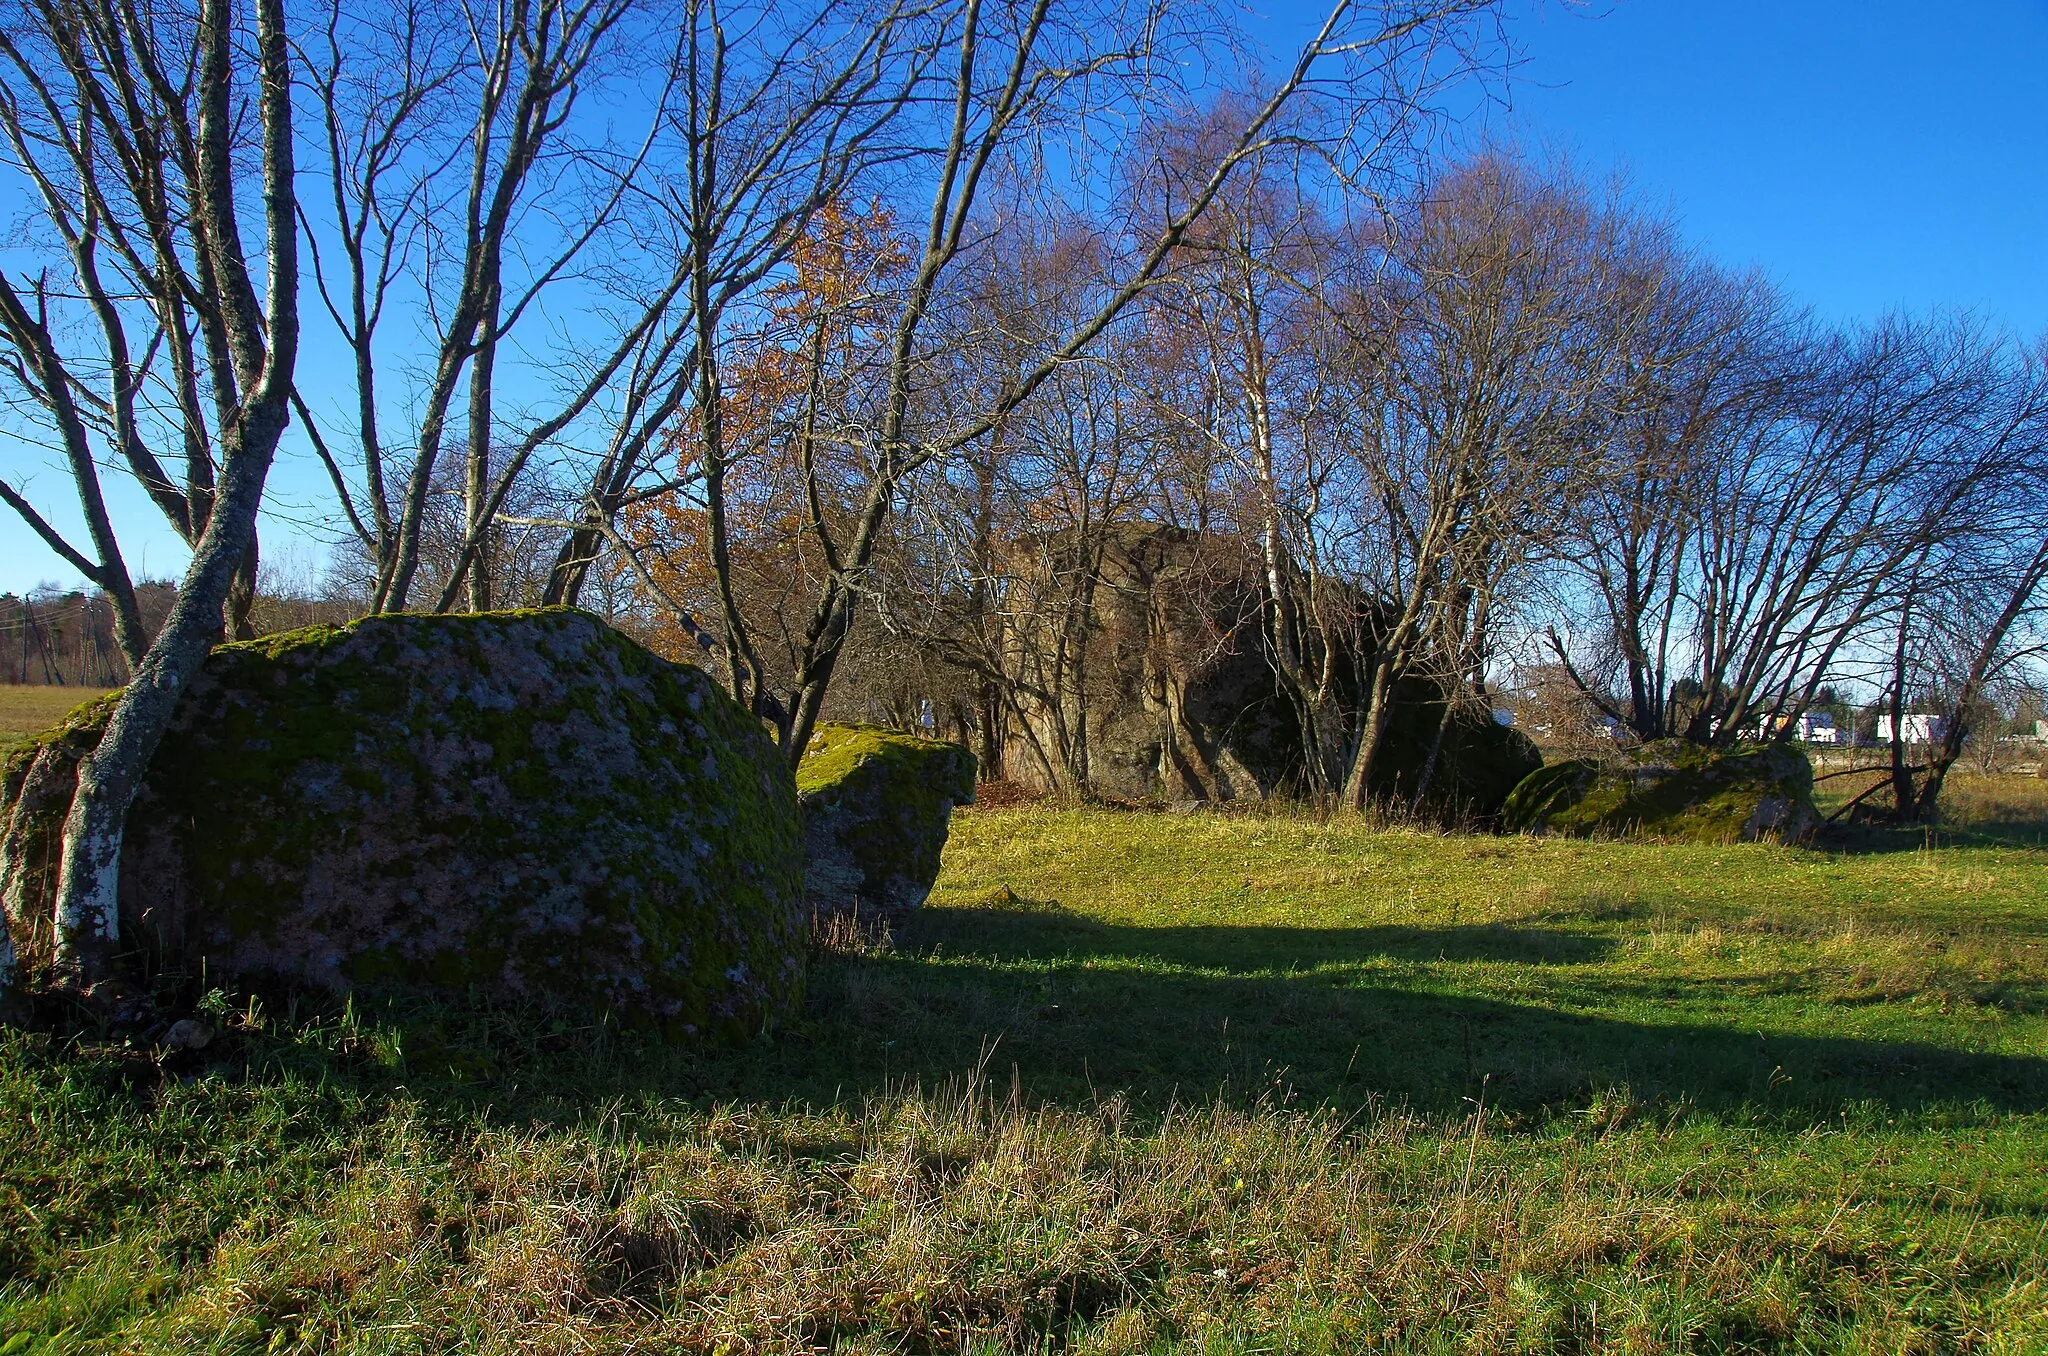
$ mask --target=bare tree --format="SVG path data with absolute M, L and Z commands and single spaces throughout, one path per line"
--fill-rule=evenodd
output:
M 768 693 L 758 679 L 764 668 L 736 601 L 726 602 L 722 623 L 735 695 L 776 721 L 792 760 L 800 756 L 831 682 L 905 477 L 981 442 L 1064 366 L 1082 357 L 1152 282 L 1237 169 L 1281 137 L 1275 120 L 1298 99 L 1329 96 L 1347 109 L 1328 144 L 1378 155 L 1389 142 L 1389 124 L 1412 122 L 1419 104 L 1418 84 L 1441 78 L 1446 63 L 1463 69 L 1473 26 L 1492 9 L 1479 3 L 1386 6 L 1364 11 L 1342 4 L 1269 95 L 1252 107 L 1203 172 L 1160 205 L 1154 217 L 1129 222 L 1113 269 L 1097 284 L 1098 301 L 1070 329 L 1044 346 L 1002 394 L 971 409 L 952 409 L 932 396 L 945 365 L 945 329 L 930 322 L 946 308 L 948 278 L 973 250 L 980 198 L 993 170 L 1061 126 L 1088 126 L 1090 116 L 1112 106 L 1130 112 L 1162 76 L 1162 34 L 1172 31 L 1165 10 L 1067 7 L 1048 1 L 998 6 L 972 0 L 941 11 L 949 58 L 931 103 L 946 112 L 915 158 L 930 186 L 928 222 L 891 301 L 887 337 L 856 403 L 826 413 L 811 405 L 804 415 L 806 448 L 831 444 L 860 460 L 860 485 L 844 525 L 819 512 L 806 524 L 827 567 L 783 694 Z M 729 574 L 730 547 L 723 476 L 728 459 L 709 387 L 696 402 L 692 430 L 705 470 L 703 491 L 714 570 Z
M 1692 612 L 1698 701 L 1684 734 L 1696 742 L 1729 742 L 1802 711 L 1869 625 L 1888 613 L 1911 561 L 1962 523 L 1993 467 L 1969 431 L 1971 412 L 1993 379 L 1981 341 L 1959 328 L 1889 321 L 1864 336 L 1811 343 L 1787 388 L 1787 406 L 1763 408 L 1708 481 L 1710 511 L 1695 544 Z
M 993 684 L 1046 783 L 1087 795 L 1093 788 L 1093 737 L 1104 687 L 1134 680 L 1146 657 L 1139 653 L 1106 659 L 1102 642 L 1104 595 L 1127 589 L 1137 606 L 1149 606 L 1149 579 L 1166 561 L 1143 561 L 1148 526 L 1156 525 L 1160 466 L 1152 438 L 1158 428 L 1141 396 L 1116 371 L 1122 344 L 1105 343 L 1093 357 L 1073 363 L 1009 420 L 992 521 L 1001 525 L 1001 538 L 990 550 L 988 592 L 962 625 L 940 640 L 946 654 Z M 951 551 L 975 550 L 980 543 L 957 539 L 973 519 L 955 520 Z M 878 591 L 877 606 L 895 614 L 896 588 Z M 1142 633 L 1124 648 L 1145 646 Z
M 1734 278 L 1686 255 L 1656 222 L 1616 269 L 1617 300 L 1632 316 L 1618 337 L 1616 359 L 1589 450 L 1597 462 L 1556 542 L 1551 609 L 1577 619 L 1580 637 L 1569 641 L 1552 621 L 1546 628 L 1550 652 L 1606 712 L 1641 740 L 1660 739 L 1684 726 L 1690 714 L 1673 703 L 1674 686 L 1688 678 L 1690 562 L 1706 516 L 1727 510 L 1715 501 L 1714 460 L 1739 444 L 1747 429 L 1781 405 L 1786 363 L 1782 304 L 1755 278 Z
M 1590 585 L 1599 624 L 1574 643 L 1552 632 L 1551 648 L 1597 705 L 1644 737 L 1672 733 L 1702 744 L 1783 735 L 1829 683 L 1885 671 L 1886 635 L 1913 634 L 1916 584 L 1927 561 L 1944 557 L 1968 536 L 1984 502 L 2010 481 L 2021 432 L 1998 345 L 1963 322 L 1887 320 L 1860 334 L 1828 334 L 1799 318 L 1776 318 L 1764 293 L 1727 293 L 1734 307 L 1697 342 L 1685 340 L 1677 385 L 1631 379 L 1611 435 L 1603 485 L 1565 563 Z M 1602 674 L 1626 674 L 1627 691 L 1610 699 Z
M 182 200 L 130 258 L 134 282 L 147 282 L 192 309 L 209 351 L 203 376 L 214 407 L 215 466 L 204 519 L 173 608 L 112 713 L 103 738 L 78 766 L 76 791 L 63 830 L 54 930 L 56 969 L 71 983 L 87 988 L 107 977 L 118 933 L 117 872 L 126 815 L 178 700 L 222 629 L 223 604 L 252 551 L 257 508 L 288 415 L 297 345 L 297 247 L 290 47 L 281 0 L 259 0 L 248 23 L 224 0 L 200 0 L 195 9 L 36 3 L 9 11 L 8 108 L 68 109 L 62 125 L 78 129 L 69 194 L 45 196 L 44 210 L 63 239 L 89 222 L 108 234 L 119 228 L 106 204 L 118 193 L 131 203 L 162 203 L 164 161 L 124 141 L 130 132 L 164 128 L 170 105 L 189 93 L 189 170 Z M 41 315 L 35 327 L 10 326 L 13 361 L 45 393 L 86 389 Z M 28 864 L 8 850 L 1 887 L 15 904 L 27 886 Z M 63 101 L 40 80 L 47 69 L 61 69 L 70 90 Z M 253 96 L 255 146 L 240 141 L 246 104 Z M 131 112 L 146 85 L 156 113 L 138 120 Z M 82 498 L 97 495 L 87 467 L 76 467 Z M 91 271 L 93 252 L 72 249 L 73 269 Z M 101 289 L 82 275 L 75 282 L 88 301 Z M 255 173 L 243 174 L 237 155 L 252 153 Z M 243 234 L 256 221 L 261 241 L 252 249 Z M 102 323 L 99 336 L 110 343 L 119 331 Z M 51 66 L 23 43 L 58 57 Z M 184 136 L 184 123 L 171 119 L 172 135 Z M 102 567 L 118 559 L 103 549 Z M 131 427 L 117 412 L 112 426 Z
M 1980 492 L 1958 509 L 1958 520 L 1914 557 L 1897 591 L 1886 699 L 1889 710 L 1888 768 L 1894 821 L 1912 823 L 1935 819 L 1947 776 L 1972 737 L 1988 743 L 1996 735 L 1981 722 L 1989 698 L 2002 680 L 2048 652 L 2048 645 L 2028 628 L 2048 604 L 2048 398 L 2048 383 L 2038 352 L 1998 354 L 2000 372 L 1969 410 L 1968 427 L 1979 441 L 1968 463 L 1980 474 Z M 1941 723 L 1920 764 L 1909 764 L 1906 713 L 1914 686 L 1922 687 Z
M 326 3 L 300 41 L 322 124 L 315 158 L 326 192 L 308 195 L 303 213 L 321 305 L 350 356 L 350 403 L 331 440 L 303 399 L 297 406 L 332 480 L 350 531 L 378 565 L 372 610 L 404 610 L 413 598 L 430 495 L 448 492 L 442 453 L 459 435 L 463 534 L 434 600 L 437 609 L 492 606 L 491 545 L 498 512 L 535 455 L 582 422 L 620 373 L 666 362 L 674 351 L 669 313 L 683 290 L 688 264 L 649 238 L 633 217 L 673 94 L 677 61 L 660 57 L 668 41 L 654 13 L 636 0 L 523 0 L 482 8 L 463 0 L 408 0 L 394 7 Z M 426 338 L 416 400 L 396 400 L 382 364 L 390 348 Z M 620 137 L 598 109 L 614 96 L 644 119 L 638 133 Z M 542 331 L 574 325 L 574 357 L 550 352 L 560 336 Z M 360 480 L 343 468 L 339 429 L 349 429 Z
M 1334 797 L 1345 776 L 1367 612 L 1356 574 L 1348 569 L 1342 532 L 1331 539 L 1332 507 L 1352 490 L 1356 461 L 1345 451 L 1338 384 L 1332 380 L 1344 336 L 1336 298 L 1344 284 L 1345 240 L 1319 203 L 1316 162 L 1282 148 L 1247 165 L 1183 242 L 1180 264 L 1151 302 L 1175 325 L 1200 338 L 1195 348 L 1173 347 L 1187 370 L 1165 376 L 1154 391 L 1155 408 L 1214 446 L 1235 487 L 1234 517 L 1256 543 L 1264 602 L 1265 651 L 1303 737 L 1303 779 L 1312 797 Z M 1212 121 L 1178 157 L 1202 164 L 1201 141 L 1216 130 Z
M 99 466 L 122 466 L 188 548 L 201 539 L 218 494 L 215 426 L 235 413 L 231 339 L 217 308 L 208 303 L 211 263 L 190 224 L 201 176 L 196 67 L 160 61 L 159 32 L 194 22 L 190 12 L 134 6 L 24 5 L 0 33 L 0 133 L 6 165 L 37 205 L 55 269 L 0 280 L 0 324 L 9 356 L 0 366 L 16 389 L 10 433 L 25 446 L 57 448 L 80 501 L 88 541 L 69 542 L 22 491 L 0 482 L 0 496 L 52 550 L 102 590 L 114 607 L 119 648 L 132 671 L 150 644 L 107 504 Z M 257 564 L 253 538 L 231 594 L 230 628 L 244 635 Z M 175 463 L 158 453 L 176 447 Z
M 1361 685 L 1363 706 L 1344 783 L 1345 803 L 1363 805 L 1399 683 L 1411 673 L 1428 672 L 1451 689 L 1485 665 L 1485 641 L 1507 580 L 1553 541 L 1578 492 L 1587 428 L 1595 417 L 1615 334 L 1614 317 L 1602 314 L 1619 217 L 1594 207 L 1572 184 L 1550 182 L 1504 159 L 1485 158 L 1458 171 L 1401 227 L 1389 247 L 1395 266 L 1353 304 L 1356 438 L 1364 493 L 1354 510 L 1364 517 L 1375 592 L 1388 600 Z

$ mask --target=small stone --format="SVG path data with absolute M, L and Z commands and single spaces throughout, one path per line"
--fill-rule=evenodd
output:
M 211 1026 L 197 1019 L 187 1018 L 173 1023 L 163 1037 L 163 1043 L 172 1051 L 195 1051 L 205 1048 L 213 1039 L 215 1032 Z

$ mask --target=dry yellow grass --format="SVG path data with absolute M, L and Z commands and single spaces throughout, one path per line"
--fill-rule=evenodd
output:
M 1650 1124 L 1623 1091 L 1545 1137 L 1499 1133 L 1483 1110 L 1448 1125 L 1397 1110 L 1349 1123 L 1330 1115 L 1209 1107 L 1133 1134 L 1114 1099 L 1089 1111 L 1027 1110 L 970 1084 L 950 1094 L 892 1096 L 824 1113 L 727 1106 L 657 1125 L 635 1115 L 584 1131 L 486 1129 L 456 1144 L 399 1114 L 350 1150 L 337 1188 L 316 1210 L 285 1219 L 265 1210 L 230 1227 L 175 1301 L 128 1334 L 125 1350 L 859 1352 L 1429 1351 L 1674 1353 L 1725 1350 L 2029 1351 L 2048 1336 L 2039 1287 L 2012 1274 L 2028 1243 L 2023 1222 L 1950 1212 L 1911 1217 L 1881 1204 L 1930 1166 L 1923 1159 L 1900 1171 L 1882 1126 L 1863 1144 L 1848 1127 L 1822 1131 L 1795 1155 L 1759 1136 Z M 142 1257 L 119 1245 L 86 1262 L 72 1298 L 122 1287 Z M 1902 1228 L 1916 1232 L 1917 1286 L 1894 1277 Z M 1959 1325 L 1947 1307 L 1972 1271 L 1975 1311 Z
M 1952 772 L 1944 787 L 1942 799 L 1942 821 L 1965 827 L 2033 824 L 2037 827 L 2048 823 L 2048 777 L 2011 773 Z
M 103 694 L 106 689 L 61 686 L 0 684 L 0 753 L 7 750 L 56 724 L 65 715 L 79 705 Z
M 2012 771 L 1985 772 L 1966 764 L 1953 768 L 1944 783 L 1940 816 L 1944 826 L 1956 828 L 1985 828 L 2000 830 L 2048 824 L 2048 776 Z M 1883 767 L 1873 766 L 1852 774 L 1828 776 L 1816 786 L 1816 798 L 1824 814 L 1833 811 L 1854 795 L 1887 778 Z M 1880 805 L 1889 805 L 1888 792 L 1880 791 L 1875 798 Z

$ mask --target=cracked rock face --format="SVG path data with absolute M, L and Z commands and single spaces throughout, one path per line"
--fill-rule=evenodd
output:
M 1642 746 L 1613 766 L 1583 759 L 1547 765 L 1524 779 L 1510 795 L 1502 815 L 1505 829 L 1583 836 L 1631 836 L 1705 843 L 1768 841 L 1791 843 L 1808 839 L 1821 823 L 1812 800 L 1812 768 L 1803 751 L 1783 744 L 1707 748 L 1666 739 Z
M 131 816 L 121 867 L 122 933 L 155 961 L 226 977 L 277 977 L 332 989 L 478 991 L 503 1000 L 603 1011 L 684 1039 L 758 1031 L 800 1002 L 804 951 L 801 842 L 794 782 L 762 728 L 698 669 L 666 662 L 586 613 L 555 609 L 470 616 L 388 616 L 217 648 L 182 703 Z M 14 791 L 62 784 L 111 708 L 105 703 L 12 758 L 0 812 L 9 848 L 45 851 L 51 879 L 10 908 L 10 931 L 31 959 L 48 948 L 47 903 L 66 795 L 35 806 Z
M 924 904 L 937 875 L 954 805 L 973 802 L 977 769 L 974 754 L 959 744 L 916 737 L 875 726 L 824 724 L 814 733 L 796 774 L 804 821 L 807 899 L 812 913 L 880 920 L 899 917 Z

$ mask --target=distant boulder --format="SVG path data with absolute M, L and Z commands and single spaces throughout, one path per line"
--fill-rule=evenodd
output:
M 1500 818 L 1502 828 L 1511 832 L 1543 832 L 1550 829 L 1552 812 L 1562 814 L 1577 806 L 1601 774 L 1602 765 L 1590 759 L 1572 759 L 1548 764 L 1529 773 L 1512 790 L 1503 805 Z M 1565 831 L 1565 825 L 1559 824 L 1559 831 Z
M 936 878 L 954 806 L 974 801 L 977 768 L 975 756 L 960 744 L 922 738 L 869 725 L 825 724 L 816 728 L 795 775 L 803 817 L 806 860 L 805 891 L 813 913 L 880 919 L 900 916 L 923 905 Z
M 1812 801 L 1812 768 L 1803 752 L 1786 744 L 1747 744 L 1711 749 L 1676 739 L 1648 743 L 1610 763 L 1574 760 L 1548 765 L 1529 775 L 1508 795 L 1501 822 L 1510 831 L 1550 832 L 1573 836 L 1629 836 L 1703 843 L 1769 841 L 1795 843 L 1810 837 L 1821 821 Z
M 1299 713 L 1280 682 L 1267 614 L 1264 560 L 1255 537 L 1137 522 L 1108 526 L 1082 540 L 1069 532 L 1023 538 L 1012 544 L 1003 572 L 1056 595 L 1067 581 L 1093 576 L 1100 584 L 1087 592 L 1085 625 L 1064 609 L 1025 605 L 1002 609 L 1006 645 L 1024 654 L 1074 652 L 1076 661 L 1060 670 L 1081 688 L 1017 693 L 1016 719 L 1006 722 L 1002 774 L 1036 790 L 1082 789 L 1075 769 L 1057 766 L 1058 751 L 1085 740 L 1088 791 L 1110 797 L 1179 803 L 1262 799 L 1306 791 L 1309 740 Z M 1497 725 L 1485 705 L 1459 697 L 1456 685 L 1413 671 L 1396 683 L 1366 790 L 1370 800 L 1419 809 L 1443 820 L 1492 819 L 1513 787 L 1543 760 L 1522 732 Z M 1326 580 L 1323 605 L 1355 614 L 1330 634 L 1367 649 L 1338 657 L 1336 704 L 1354 730 L 1366 700 L 1354 676 L 1371 668 L 1370 652 L 1395 625 L 1393 605 Z M 1428 651 L 1414 668 L 1447 670 L 1447 657 Z M 1446 698 L 1458 698 L 1445 722 Z
M 1392 710 L 1366 786 L 1369 798 L 1405 806 L 1412 803 L 1426 767 L 1430 775 L 1421 805 L 1446 820 L 1471 819 L 1494 822 L 1514 788 L 1543 765 L 1542 753 L 1522 730 L 1498 723 L 1484 706 L 1460 701 L 1446 716 L 1443 685 L 1431 677 L 1410 676 L 1395 686 Z M 1432 743 L 1437 744 L 1433 766 L 1429 759 Z
M 467 616 L 386 616 L 216 648 L 180 704 L 129 819 L 119 877 L 122 940 L 166 963 L 224 979 L 276 977 L 331 989 L 475 991 L 511 1001 L 609 1011 L 680 1038 L 756 1031 L 800 1002 L 804 953 L 801 841 L 793 778 L 762 728 L 700 670 L 664 661 L 587 613 L 557 609 Z M 0 851 L 35 868 L 9 901 L 8 926 L 30 966 L 47 957 L 57 841 L 77 762 L 105 724 L 107 701 L 7 760 Z

